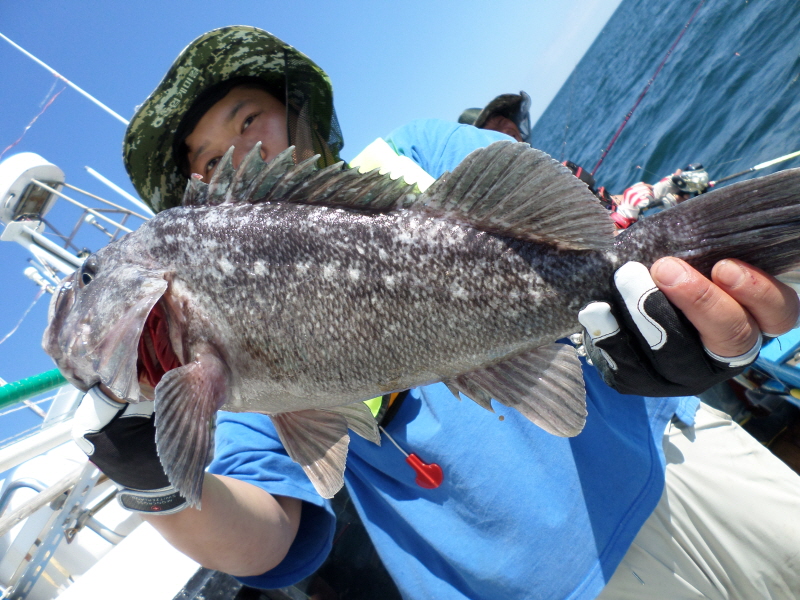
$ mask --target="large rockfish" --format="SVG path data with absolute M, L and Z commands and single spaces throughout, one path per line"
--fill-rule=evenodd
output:
M 43 345 L 68 380 L 83 391 L 101 382 L 119 397 L 131 402 L 154 398 L 159 456 L 170 480 L 191 504 L 199 504 L 203 472 L 211 450 L 215 412 L 220 409 L 269 413 L 290 456 L 303 466 L 318 491 L 328 498 L 341 487 L 348 442 L 347 428 L 378 442 L 377 427 L 363 399 L 439 381 L 491 410 L 491 398 L 517 409 L 536 424 L 559 436 L 575 436 L 584 426 L 586 410 L 580 363 L 572 346 L 553 342 L 581 330 L 576 313 L 591 300 L 610 300 L 613 271 L 628 260 L 649 265 L 662 256 L 679 256 L 707 274 L 719 258 L 737 257 L 776 275 L 797 265 L 800 254 L 800 169 L 719 189 L 644 220 L 615 238 L 609 217 L 585 185 L 549 156 L 524 144 L 500 142 L 471 154 L 458 168 L 437 180 L 425 193 L 375 171 L 365 175 L 337 164 L 318 171 L 311 160 L 295 166 L 289 150 L 265 165 L 257 146 L 234 172 L 229 151 L 209 185 L 191 180 L 182 206 L 162 212 L 135 231 L 90 256 L 79 270 L 64 280 L 54 295 Z

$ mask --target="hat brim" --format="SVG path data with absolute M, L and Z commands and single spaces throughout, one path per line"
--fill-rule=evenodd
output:
M 509 113 L 514 113 L 519 110 L 519 106 L 523 99 L 522 94 L 503 94 L 496 97 L 488 104 L 484 108 L 477 117 L 474 122 L 475 127 L 481 128 L 485 125 L 489 118 L 496 114 L 500 114 L 504 116 Z
M 273 88 L 285 90 L 285 64 L 290 61 L 296 75 L 304 80 L 304 85 L 314 87 L 315 102 L 321 106 L 317 110 L 328 114 L 328 122 L 333 112 L 332 86 L 325 72 L 306 56 L 266 31 L 251 26 L 232 26 L 213 30 L 197 38 L 182 51 L 157 87 L 136 111 L 126 131 L 123 146 L 123 159 L 132 183 L 143 200 L 156 212 L 179 205 L 187 182 L 173 156 L 175 134 L 181 121 L 198 96 L 211 87 L 234 77 L 257 77 Z

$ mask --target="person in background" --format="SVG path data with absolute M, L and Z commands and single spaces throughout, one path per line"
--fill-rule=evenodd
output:
M 496 97 L 483 108 L 469 108 L 464 110 L 458 118 L 458 123 L 477 127 L 481 129 L 496 131 L 507 135 L 519 142 L 530 143 L 531 128 L 530 109 L 530 96 L 521 90 L 519 94 L 502 94 Z M 590 190 L 598 199 L 604 207 L 610 210 L 612 206 L 610 196 L 604 187 L 597 188 L 594 178 L 590 173 L 572 161 L 567 160 L 562 163 L 577 177 L 586 183 Z
M 444 479 L 435 487 L 422 486 L 388 437 L 380 447 L 352 436 L 345 474 L 347 489 L 377 549 L 404 598 L 460 600 L 678 598 L 788 598 L 800 596 L 800 479 L 723 415 L 702 406 L 691 394 L 737 373 L 755 358 L 763 332 L 778 335 L 796 326 L 800 305 L 793 291 L 741 261 L 718 262 L 712 282 L 677 259 L 666 258 L 650 269 L 634 262 L 618 270 L 658 303 L 647 313 L 662 331 L 664 345 L 642 347 L 634 327 L 622 318 L 632 290 L 622 285 L 620 304 L 592 307 L 601 322 L 588 325 L 583 340 L 597 368 L 582 363 L 589 414 L 585 428 L 576 438 L 558 438 L 540 430 L 515 411 L 495 405 L 502 419 L 471 402 L 456 402 L 444 384 L 433 384 L 382 399 L 376 414 L 385 431 L 401 448 L 441 467 Z M 319 497 L 300 467 L 288 457 L 268 416 L 252 413 L 218 413 L 215 456 L 204 479 L 201 510 L 188 506 L 166 480 L 153 444 L 153 421 L 143 405 L 118 405 L 103 388 L 93 388 L 81 404 L 75 437 L 97 465 L 120 486 L 123 505 L 142 514 L 169 542 L 205 566 L 233 574 L 253 587 L 274 588 L 291 584 L 315 571 L 332 548 L 335 518 L 329 502 Z M 189 44 L 132 119 L 124 141 L 124 160 L 136 190 L 156 212 L 178 205 L 189 175 L 210 180 L 223 153 L 234 145 L 234 165 L 260 140 L 265 160 L 294 144 L 299 158 L 318 154 L 320 165 L 336 162 L 342 144 L 328 75 L 307 57 L 262 29 L 240 26 L 211 31 Z M 385 140 L 394 158 L 435 178 L 456 167 L 471 151 L 508 138 L 507 134 L 435 120 L 418 120 L 396 129 Z M 694 369 L 676 368 L 670 358 L 689 359 Z M 514 121 L 522 139 L 528 134 Z
M 530 96 L 523 91 L 518 94 L 502 94 L 496 97 L 483 108 L 470 108 L 463 111 L 458 119 L 458 123 L 474 126 L 478 128 L 495 131 L 506 134 L 519 142 L 530 143 L 531 126 L 530 119 Z
M 707 191 L 709 184 L 708 174 L 701 163 L 688 164 L 684 169 L 677 169 L 672 175 L 665 177 L 654 185 L 638 182 L 625 189 L 622 195 L 611 196 L 616 209 L 611 214 L 616 226 L 621 229 L 625 229 L 634 223 L 647 211 L 668 209 L 690 198 Z

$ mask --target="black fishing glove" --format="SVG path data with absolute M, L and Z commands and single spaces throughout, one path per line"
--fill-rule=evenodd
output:
M 156 448 L 153 402 L 128 403 L 122 404 L 109 398 L 95 385 L 84 397 L 76 413 L 72 434 L 74 440 L 94 464 L 119 487 L 118 500 L 123 507 L 130 511 L 149 514 L 170 514 L 178 512 L 187 507 L 186 501 L 169 482 L 159 459 Z
M 614 307 L 605 302 L 592 302 L 579 312 L 579 320 L 584 327 L 583 342 L 588 356 L 607 384 L 621 393 L 657 397 L 695 395 L 740 373 L 756 360 L 761 347 L 761 337 L 750 351 L 740 356 L 728 358 L 715 355 L 704 347 L 695 328 L 678 309 L 672 306 L 650 277 L 649 271 L 642 263 L 629 262 L 616 271 L 614 278 Z

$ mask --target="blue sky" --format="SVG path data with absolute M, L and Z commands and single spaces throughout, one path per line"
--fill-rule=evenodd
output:
M 464 108 L 483 105 L 498 94 L 526 90 L 532 97 L 532 118 L 536 121 L 618 5 L 620 0 L 435 1 L 276 1 L 196 2 L 140 0 L 128 3 L 90 0 L 0 0 L 0 31 L 126 118 L 157 84 L 181 49 L 201 33 L 224 25 L 245 24 L 266 29 L 307 54 L 328 72 L 333 82 L 337 110 L 345 140 L 343 158 L 350 159 L 369 142 L 412 119 L 426 117 L 455 120 Z M 22 151 L 35 152 L 62 168 L 69 183 L 120 203 L 120 198 L 84 171 L 88 165 L 133 194 L 121 161 L 121 141 L 125 127 L 69 87 L 60 94 L 7 155 Z M 0 97 L 0 152 L 18 139 L 48 97 L 63 87 L 52 75 L 0 39 L 0 59 L 3 87 Z M 50 297 L 45 295 L 28 315 L 16 333 L 0 346 L 0 378 L 12 381 L 48 370 L 54 365 L 39 347 Z M 0 340 L 13 329 L 39 289 L 22 275 L 29 254 L 15 244 L 2 242 L 0 250 Z

